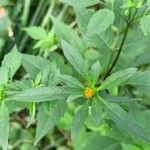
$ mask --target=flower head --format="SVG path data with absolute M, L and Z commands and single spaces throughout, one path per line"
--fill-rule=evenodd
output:
M 85 98 L 89 99 L 93 97 L 92 96 L 94 95 L 94 92 L 92 88 L 88 87 L 86 89 L 85 87 L 84 94 Z

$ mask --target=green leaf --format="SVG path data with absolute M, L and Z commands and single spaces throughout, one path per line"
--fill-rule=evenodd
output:
M 137 57 L 135 61 L 135 65 L 138 66 L 140 66 L 146 64 L 150 64 L 150 57 L 149 48 L 148 50 L 143 52 L 139 55 Z
M 40 40 L 44 38 L 46 38 L 46 32 L 43 28 L 34 26 L 26 28 L 22 29 L 25 30 L 31 38 L 35 39 L 36 40 Z
M 100 1 L 98 0 L 85 0 L 87 1 L 83 0 L 64 0 L 64 2 L 65 2 L 72 6 L 76 8 L 82 8 L 87 7 L 100 3 Z
M 121 70 L 114 73 L 107 78 L 106 79 L 101 85 L 99 89 L 101 90 L 114 87 L 119 85 L 125 81 L 132 76 L 134 75 L 137 70 L 136 68 L 126 68 L 128 69 Z
M 85 79 L 87 75 L 87 67 L 84 60 L 78 51 L 69 44 L 67 42 L 63 41 L 62 40 L 62 45 L 63 51 L 65 56 L 77 72 L 83 76 Z
M 7 101 L 5 102 L 9 111 L 9 113 L 18 112 L 19 112 L 24 109 L 25 109 L 26 107 L 27 109 L 29 104 L 24 102 L 12 101 Z
M 22 64 L 25 69 L 27 72 L 28 73 L 29 73 L 31 77 L 35 78 L 39 72 L 45 68 L 46 66 L 50 64 L 51 63 L 47 60 L 39 56 L 27 55 L 28 54 L 23 54 L 21 55 L 23 60 L 23 64 Z
M 92 66 L 90 70 L 91 80 L 95 83 L 96 83 L 99 77 L 101 71 L 101 67 L 99 61 L 96 61 Z
M 84 8 L 80 9 L 75 9 L 77 23 L 80 29 L 83 33 L 86 33 L 88 24 L 90 19 L 93 14 L 93 12 L 88 9 Z
M 124 83 L 127 84 L 135 86 L 138 90 L 144 94 L 148 95 L 149 97 L 150 95 L 150 76 L 149 78 L 150 74 L 150 71 L 145 71 L 143 72 L 140 71 L 136 72 L 136 74 L 130 78 Z
M 36 113 L 36 107 L 35 103 L 30 103 L 29 106 L 29 115 L 27 124 L 27 128 L 34 122 Z
M 22 62 L 21 55 L 18 51 L 16 45 L 12 50 L 11 52 L 6 55 L 5 55 L 4 59 L 2 63 L 2 66 L 6 66 L 7 67 L 9 71 L 9 76 L 11 80 L 12 78 L 18 69 L 21 65 Z
M 85 59 L 87 59 L 93 61 L 99 59 L 101 55 L 100 55 L 99 51 L 92 49 L 87 49 L 89 50 L 85 51 L 84 55 Z
M 53 85 L 57 85 L 59 82 L 59 78 L 58 77 L 60 73 L 59 67 L 58 69 L 55 62 L 52 63 L 49 64 L 51 65 L 48 65 L 43 69 L 42 74 L 42 79 L 41 80 L 44 85 L 52 86 Z
M 2 146 L 3 150 L 7 150 L 8 146 L 8 142 L 9 130 L 9 113 L 4 101 L 2 101 L 0 105 L 0 145 Z
M 118 104 L 123 103 L 136 102 L 141 100 L 142 99 L 128 97 L 127 97 L 113 96 L 109 94 L 101 94 L 101 95 L 104 99 L 114 103 L 120 103 Z
M 96 59 L 96 56 L 99 61 L 100 62 L 103 73 L 105 73 L 109 65 L 112 55 L 112 45 L 114 45 L 114 40 L 112 39 L 115 39 L 114 33 L 110 29 L 98 35 L 95 34 L 94 36 L 90 37 L 89 37 L 86 39 L 90 46 L 91 47 L 93 46 L 95 49 L 94 55 L 95 53 L 95 57 Z M 100 54 L 96 54 L 95 52 L 97 52 Z
M 51 130 L 54 128 L 54 127 L 59 121 L 64 114 L 66 110 L 66 102 L 64 101 L 53 101 L 51 102 L 45 103 L 40 106 L 39 107 L 38 113 L 37 116 L 38 123 L 37 121 L 36 135 L 34 143 L 35 146 L 41 139 L 46 134 Z
M 143 32 L 145 35 L 149 35 L 150 33 L 150 27 L 149 29 L 150 23 L 150 15 L 142 17 L 141 21 L 140 22 L 141 28 Z
M 83 53 L 85 50 L 86 49 L 85 44 L 81 38 L 79 38 L 78 34 L 72 29 L 71 28 L 71 27 L 65 24 L 59 20 L 53 17 L 51 17 L 54 24 L 56 35 L 60 43 L 62 40 L 62 39 L 71 45 L 81 53 Z
M 103 113 L 101 103 L 95 98 L 94 97 L 92 102 L 91 109 L 91 115 L 93 120 L 96 125 L 99 125 L 101 121 L 102 111 Z
M 69 75 L 60 75 L 59 77 L 61 82 L 65 83 L 66 85 L 70 87 L 79 89 L 83 89 L 84 87 L 80 81 L 74 77 L 73 77 Z
M 42 102 L 46 101 L 61 100 L 64 98 L 65 98 L 69 95 L 68 94 L 65 89 L 64 89 L 60 87 L 54 86 L 50 86 L 52 87 L 47 87 L 33 88 L 25 90 L 18 92 L 13 93 L 15 94 L 11 94 L 7 96 L 6 100 L 16 101 L 31 102 Z
M 74 95 L 69 95 L 66 101 L 69 102 L 71 102 L 81 97 L 83 97 L 83 93 L 77 93 L 79 94 L 75 93 Z
M 91 132 L 87 132 L 83 134 L 82 137 L 79 138 L 75 144 L 75 150 L 122 150 L 122 147 L 119 141 L 111 137 L 107 136 L 103 136 L 97 133 Z
M 88 28 L 87 34 L 89 35 L 87 36 L 90 36 L 94 34 L 101 34 L 99 33 L 103 32 L 111 26 L 109 25 L 112 25 L 114 21 L 115 17 L 113 12 L 111 10 L 107 9 L 101 9 L 95 13 L 91 18 L 87 28 Z
M 85 121 L 88 115 L 88 108 L 87 104 L 84 104 L 76 113 L 73 119 L 71 130 L 71 138 L 74 140 L 79 134 L 81 129 L 83 128 L 84 124 Z
M 108 114 L 111 120 L 112 120 L 116 123 L 118 127 L 126 131 L 126 132 L 135 136 L 146 141 L 150 141 L 149 140 L 146 135 L 142 128 L 139 125 L 136 121 L 135 118 L 134 118 L 127 113 L 121 106 L 117 104 L 113 104 L 104 100 L 100 98 L 101 102 L 103 103 L 106 108 Z

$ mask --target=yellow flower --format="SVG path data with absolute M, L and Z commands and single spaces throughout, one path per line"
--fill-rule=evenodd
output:
M 90 87 L 86 87 L 88 88 L 85 88 L 84 93 L 85 98 L 90 99 L 94 94 L 93 88 L 92 90 Z

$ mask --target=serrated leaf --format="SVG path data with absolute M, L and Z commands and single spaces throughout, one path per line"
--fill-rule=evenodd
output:
M 107 78 L 106 79 L 101 85 L 99 89 L 101 90 L 114 87 L 119 85 L 125 81 L 132 76 L 134 75 L 137 70 L 136 68 L 126 68 L 128 69 L 121 70 L 114 73 Z
M 8 142 L 9 130 L 9 113 L 4 101 L 3 100 L 0 104 L 0 145 L 2 146 L 3 150 L 7 150 L 8 146 Z
M 89 37 L 86 39 L 88 43 L 89 41 L 90 45 L 91 46 L 95 47 L 97 51 L 95 51 L 99 53 L 99 56 L 97 53 L 97 57 L 96 61 L 98 59 L 100 62 L 103 73 L 105 73 L 109 65 L 112 54 L 112 52 L 111 48 L 114 43 L 113 39 L 115 38 L 113 33 L 112 30 L 110 30 L 110 29 L 98 35 L 95 34 L 94 36 L 90 37 Z
M 38 123 L 37 121 L 36 135 L 34 143 L 35 146 L 41 139 L 46 134 L 51 130 L 53 129 L 53 128 L 59 121 L 64 114 L 66 110 L 66 102 L 64 101 L 53 101 L 51 102 L 45 103 L 40 106 L 39 107 L 38 113 L 37 116 Z
M 99 34 L 103 32 L 111 26 L 109 25 L 112 25 L 114 21 L 115 17 L 113 12 L 111 10 L 107 9 L 101 9 L 95 13 L 91 18 L 90 20 L 87 28 L 88 28 L 87 32 L 88 36 L 94 35 L 95 34 Z
M 114 103 L 128 103 L 140 101 L 142 99 L 128 97 L 127 97 L 113 96 L 109 94 L 101 94 L 101 95 L 104 99 Z
M 94 97 L 92 102 L 91 109 L 91 115 L 93 120 L 96 125 L 99 125 L 101 121 L 101 117 L 103 110 L 102 112 L 102 107 L 100 102 L 95 98 Z
M 73 77 L 69 75 L 59 75 L 60 81 L 64 83 L 68 86 L 72 88 L 83 89 L 84 87 L 80 81 L 74 77 Z
M 88 115 L 88 108 L 87 104 L 84 104 L 76 113 L 73 119 L 71 130 L 71 137 L 73 140 L 78 136 L 81 129 L 83 128 L 84 124 L 85 121 Z
M 84 8 L 80 9 L 75 9 L 77 23 L 80 29 L 83 33 L 86 33 L 87 29 L 87 26 L 91 17 L 93 14 L 93 12 L 88 9 Z
M 81 53 L 83 53 L 85 50 L 86 49 L 85 44 L 83 41 L 73 29 L 69 26 L 65 24 L 59 20 L 53 17 L 51 17 L 54 24 L 56 35 L 59 41 L 61 42 L 62 39 L 71 45 Z
M 28 73 L 29 73 L 31 77 L 35 78 L 38 73 L 42 70 L 48 65 L 51 63 L 47 60 L 39 56 L 35 56 L 26 54 L 22 54 L 21 56 L 23 60 L 23 64 L 22 64 L 25 69 L 27 72 Z
M 11 94 L 7 96 L 6 100 L 16 101 L 31 102 L 40 102 L 56 100 L 62 100 L 63 98 L 67 98 L 68 94 L 65 89 L 62 88 L 57 86 L 50 86 L 52 87 L 47 87 L 33 88 L 25 90 L 18 92 L 13 93 L 15 94 Z
M 106 108 L 108 114 L 111 120 L 112 120 L 116 123 L 118 127 L 126 131 L 126 132 L 135 136 L 146 141 L 150 141 L 149 140 L 144 131 L 139 125 L 136 121 L 135 118 L 134 118 L 127 113 L 121 106 L 117 104 L 113 104 L 104 100 L 100 98 L 101 102 L 103 103 Z
M 67 42 L 63 41 L 62 40 L 62 45 L 63 51 L 65 56 L 77 72 L 83 76 L 85 79 L 87 75 L 87 68 L 84 60 L 79 52 L 69 44 Z
M 12 79 L 12 78 L 18 69 L 21 65 L 22 62 L 21 55 L 18 51 L 16 45 L 12 50 L 11 52 L 6 55 L 5 55 L 4 59 L 2 63 L 2 66 L 6 66 L 8 68 L 9 72 L 9 78 Z
M 57 69 L 56 63 L 50 63 L 52 64 L 48 65 L 43 69 L 42 74 L 42 79 L 41 80 L 44 85 L 49 85 L 50 86 L 57 85 L 59 82 L 59 78 L 58 77 L 60 73 L 60 71 L 58 67 Z
M 46 38 L 46 32 L 43 28 L 34 26 L 26 28 L 22 29 L 25 30 L 31 38 L 35 39 L 36 40 L 40 40 L 44 38 Z

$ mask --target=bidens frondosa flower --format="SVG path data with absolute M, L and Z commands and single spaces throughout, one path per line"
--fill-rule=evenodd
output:
M 85 98 L 89 99 L 93 97 L 92 96 L 94 95 L 94 92 L 92 88 L 88 87 L 86 89 L 85 87 L 84 94 Z

